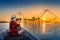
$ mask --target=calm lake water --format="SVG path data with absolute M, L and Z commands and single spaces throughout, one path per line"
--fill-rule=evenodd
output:
M 9 23 L 0 23 L 0 34 L 7 30 L 9 27 Z
M 25 23 L 24 26 L 21 22 L 21 27 L 29 32 L 35 37 L 39 40 L 41 39 L 42 40 L 60 40 L 60 23 L 54 23 L 50 24 L 46 23 L 38 24 L 39 23 L 34 23 L 28 22 L 30 23 Z M 0 34 L 7 30 L 8 28 L 9 30 L 9 23 L 0 23 Z

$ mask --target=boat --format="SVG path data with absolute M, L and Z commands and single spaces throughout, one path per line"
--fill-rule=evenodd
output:
M 32 34 L 25 30 L 25 34 L 21 36 L 22 35 L 12 37 L 10 36 L 9 36 L 8 32 L 10 31 L 8 30 L 4 31 L 1 35 L 0 33 L 0 40 L 37 40 Z

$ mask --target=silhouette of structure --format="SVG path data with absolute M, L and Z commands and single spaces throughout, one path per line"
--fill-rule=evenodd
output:
M 43 15 L 44 17 L 44 13 L 45 15 L 47 11 L 48 12 L 54 16 L 54 18 L 50 19 L 49 18 L 43 22 L 48 22 L 46 23 L 50 22 L 55 21 L 56 18 L 57 20 L 57 17 L 54 13 L 47 9 L 47 10 L 44 11 L 40 17 L 40 19 Z M 48 17 L 50 16 L 49 14 Z M 48 19 L 49 19 L 49 20 L 48 21 Z

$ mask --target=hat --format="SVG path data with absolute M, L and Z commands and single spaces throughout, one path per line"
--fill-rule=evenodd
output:
M 16 16 L 14 14 L 11 18 L 12 20 L 16 20 Z

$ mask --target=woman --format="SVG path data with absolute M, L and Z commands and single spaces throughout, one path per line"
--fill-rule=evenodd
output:
M 19 20 L 20 19 L 16 18 L 16 16 L 12 16 L 11 18 L 10 27 L 10 36 L 12 36 L 23 35 L 24 31 L 25 30 L 21 30 L 20 23 L 19 24 Z

